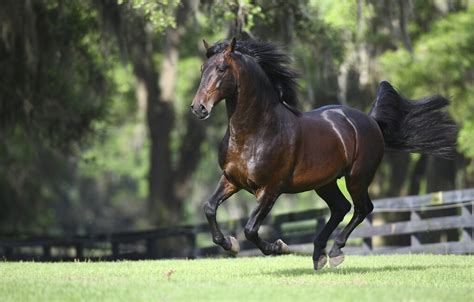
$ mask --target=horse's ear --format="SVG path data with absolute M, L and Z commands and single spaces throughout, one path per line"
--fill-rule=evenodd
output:
M 230 52 L 234 52 L 236 45 L 236 39 L 237 38 L 233 37 L 231 42 L 229 46 L 230 50 Z
M 204 46 L 206 50 L 207 51 L 210 47 L 210 45 L 206 42 L 207 41 L 203 39 L 202 41 L 203 41 Z
M 234 36 L 231 41 L 227 47 L 225 51 L 225 55 L 228 56 L 230 56 L 231 53 L 234 52 L 236 45 L 236 39 Z

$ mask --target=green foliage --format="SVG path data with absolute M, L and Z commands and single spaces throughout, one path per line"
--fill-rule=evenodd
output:
M 472 118 L 470 120 L 466 120 L 463 122 L 463 126 L 459 134 L 459 139 L 458 139 L 460 147 L 460 148 L 464 153 L 467 157 L 474 158 L 474 140 L 473 136 L 474 130 L 474 117 L 470 117 Z M 474 91 L 473 93 L 470 95 L 474 95 Z
M 77 195 L 77 188 L 72 186 L 74 156 L 80 144 L 93 133 L 93 122 L 104 117 L 108 100 L 105 96 L 112 91 L 107 85 L 105 72 L 109 66 L 104 56 L 100 35 L 97 30 L 97 15 L 88 2 L 74 1 L 59 6 L 59 1 L 36 2 L 31 7 L 21 2 L 2 3 L 2 16 L 0 20 L 0 28 L 4 34 L 0 38 L 0 68 L 3 74 L 0 92 L 2 103 L 0 107 L 0 198 L 3 210 L 0 215 L 0 229 L 3 233 L 18 232 L 42 232 L 55 221 L 53 208 Z M 18 20 L 25 23 L 21 26 L 17 24 Z
M 224 15 L 224 18 L 228 20 L 234 20 L 237 18 L 246 18 L 242 29 L 244 32 L 250 32 L 255 25 L 255 19 L 258 18 L 262 19 L 264 16 L 262 9 L 259 5 L 254 3 L 254 1 L 248 0 L 240 0 L 236 2 L 238 3 L 231 4 L 231 10 L 232 11 L 238 10 L 238 15 L 234 14 L 230 15 L 228 10 Z M 238 9 L 232 8 L 232 7 L 238 5 Z
M 95 143 L 82 154 L 82 159 L 79 166 L 82 176 L 100 180 L 108 174 L 113 174 L 119 178 L 124 178 L 135 183 L 137 187 L 135 199 L 141 200 L 145 200 L 147 195 L 147 181 L 149 150 L 149 143 L 146 139 L 146 130 L 142 123 L 137 122 L 133 123 L 128 122 L 120 126 L 118 125 L 104 130 L 104 141 Z M 111 194 L 108 198 L 115 198 Z
M 327 268 L 317 272 L 313 272 L 311 257 L 290 255 L 275 257 L 258 257 L 231 259 L 172 260 L 150 261 L 141 261 L 54 263 L 12 263 L 0 262 L 2 277 L 0 284 L 0 295 L 4 302 L 17 301 L 209 301 L 354 301 L 355 297 L 362 301 L 438 301 L 442 302 L 453 301 L 458 302 L 471 301 L 474 288 L 472 281 L 472 272 L 474 268 L 473 256 L 425 255 L 363 256 L 347 256 L 344 264 L 338 269 Z
M 161 32 L 169 27 L 175 27 L 176 25 L 174 16 L 174 12 L 180 1 L 178 0 L 163 0 L 159 1 L 145 0 L 117 0 L 118 4 L 122 5 L 126 4 L 130 4 L 133 9 L 142 11 L 146 20 L 149 21 L 157 32 Z
M 92 120 L 102 117 L 106 103 L 103 96 L 108 92 L 102 71 L 106 68 L 100 47 L 100 36 L 95 30 L 97 26 L 95 13 L 86 2 L 73 2 L 60 8 L 50 0 L 48 7 L 40 2 L 31 10 L 25 9 L 19 4 L 14 4 L 7 8 L 6 15 L 2 20 L 0 25 L 4 34 L 0 40 L 0 54 L 2 58 L 0 66 L 4 75 L 2 82 L 1 96 L 5 101 L 0 108 L 1 126 L 6 131 L 18 125 L 25 128 L 30 136 L 35 136 L 43 145 L 61 149 L 68 149 L 90 132 Z M 16 17 L 36 21 L 36 23 L 29 23 L 23 27 L 15 25 Z
M 126 142 L 130 142 L 134 126 L 139 125 L 143 123 L 143 117 L 138 116 L 134 92 L 134 82 L 131 76 L 131 70 L 130 66 L 123 67 L 118 61 L 107 74 L 109 86 L 115 87 L 115 92 L 110 95 L 110 101 L 107 110 L 107 118 L 98 120 L 94 124 L 94 128 L 98 136 L 89 142 L 92 146 L 85 146 L 87 150 L 81 155 L 86 162 L 98 160 L 101 163 L 95 162 L 99 166 L 86 173 L 91 175 L 99 175 L 96 173 L 102 173 L 102 168 L 111 171 L 116 171 L 121 175 L 126 169 L 123 165 L 115 161 L 124 159 L 123 148 L 128 149 L 125 153 L 131 155 L 134 145 Z M 103 157 L 99 160 L 97 156 Z
M 223 31 L 225 28 L 231 24 L 239 23 L 241 27 L 242 32 L 246 33 L 250 33 L 254 27 L 257 21 L 265 20 L 265 15 L 260 4 L 255 3 L 255 1 L 245 0 L 234 0 L 230 1 L 217 1 L 209 3 L 207 9 L 209 13 L 207 14 L 200 14 L 199 18 L 204 28 L 208 26 L 212 28 L 210 29 L 222 37 Z
M 312 0 L 308 2 L 310 8 L 315 8 L 319 11 L 319 15 L 321 16 L 325 23 L 341 31 L 346 31 L 354 35 L 357 31 L 357 2 L 348 0 L 339 1 L 323 0 L 325 1 Z
M 403 48 L 393 51 L 386 52 L 380 59 L 383 71 L 406 95 L 413 97 L 420 97 L 436 92 L 449 97 L 453 100 L 450 108 L 452 115 L 461 126 L 459 141 L 459 148 L 465 155 L 470 157 L 474 156 L 474 147 L 472 136 L 474 129 L 474 83 L 472 79 L 474 75 L 474 54 L 472 46 L 474 45 L 474 5 L 466 11 L 452 14 L 434 23 L 431 31 L 420 36 L 414 46 L 414 53 L 410 54 Z

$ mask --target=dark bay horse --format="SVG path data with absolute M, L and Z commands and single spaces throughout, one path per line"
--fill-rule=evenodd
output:
M 376 99 L 368 115 L 358 110 L 345 106 L 327 106 L 301 114 L 295 106 L 297 101 L 296 84 L 296 73 L 289 68 L 289 57 L 273 44 L 253 40 L 239 41 L 234 39 L 210 46 L 205 43 L 208 59 L 203 65 L 200 85 L 191 106 L 192 112 L 200 119 L 206 119 L 210 116 L 213 106 L 225 98 L 228 117 L 228 128 L 220 146 L 219 155 L 219 164 L 223 172 L 215 192 L 204 205 L 204 211 L 212 232 L 213 241 L 227 250 L 237 253 L 240 246 L 235 238 L 223 235 L 216 221 L 216 213 L 218 206 L 232 195 L 242 189 L 252 193 L 257 199 L 257 206 L 252 212 L 244 231 L 247 239 L 255 244 L 265 255 L 289 253 L 288 246 L 280 239 L 272 243 L 262 240 L 258 233 L 259 227 L 281 193 L 295 193 L 313 190 L 329 205 L 331 215 L 327 223 L 314 241 L 313 263 L 316 270 L 324 267 L 327 261 L 325 250 L 328 238 L 352 207 L 337 186 L 336 180 L 344 175 L 354 206 L 354 214 L 347 226 L 337 235 L 329 255 L 331 266 L 337 266 L 345 259 L 342 250 L 351 232 L 374 209 L 367 190 L 386 149 L 432 154 L 436 156 L 449 157 L 454 153 L 457 127 L 446 113 L 440 110 L 449 103 L 442 96 L 434 96 L 415 102 L 403 99 L 388 82 L 381 82 Z

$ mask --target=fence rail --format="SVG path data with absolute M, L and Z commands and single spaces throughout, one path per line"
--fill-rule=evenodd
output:
M 380 199 L 374 201 L 375 209 L 362 225 L 355 229 L 350 238 L 350 244 L 344 249 L 347 254 L 432 253 L 474 254 L 473 233 L 474 223 L 472 212 L 474 201 L 474 189 L 442 192 L 419 196 Z M 193 258 L 222 254 L 222 249 L 212 244 L 209 227 L 205 224 L 144 231 L 114 233 L 94 234 L 80 236 L 58 237 L 38 237 L 18 240 L 12 239 L 0 239 L 0 258 L 7 260 L 64 261 L 91 259 L 97 260 L 176 258 L 176 257 Z M 323 227 L 330 211 L 325 208 L 271 216 L 266 219 L 261 233 L 262 237 L 272 240 L 282 238 L 294 253 L 311 253 L 314 237 Z M 248 218 L 244 218 L 220 223 L 223 231 L 234 235 L 239 239 L 241 247 L 241 255 L 260 255 L 259 251 L 243 237 L 243 228 Z M 409 246 L 373 246 L 373 237 L 399 236 L 409 236 Z M 409 214 L 409 220 L 372 223 L 374 215 L 393 212 Z M 437 232 L 450 232 L 450 240 L 441 240 L 438 235 L 433 243 L 425 238 Z M 339 229 L 333 233 L 338 234 Z

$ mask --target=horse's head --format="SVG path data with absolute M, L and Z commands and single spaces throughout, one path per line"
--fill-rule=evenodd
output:
M 232 59 L 232 53 L 234 52 L 236 45 L 235 37 L 222 51 L 218 51 L 209 57 L 207 61 L 203 64 L 202 69 L 201 81 L 197 92 L 194 98 L 191 106 L 191 110 L 198 118 L 203 120 L 208 118 L 214 105 L 220 101 L 234 94 L 237 86 L 237 84 L 234 65 Z M 209 49 L 209 47 L 204 40 L 205 49 Z

